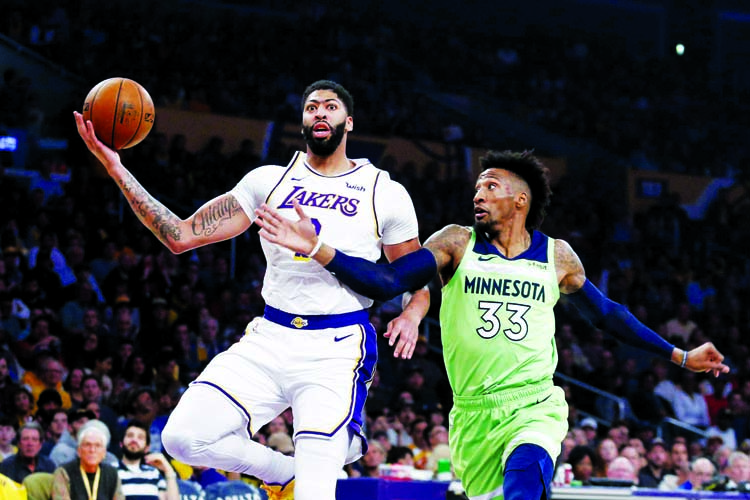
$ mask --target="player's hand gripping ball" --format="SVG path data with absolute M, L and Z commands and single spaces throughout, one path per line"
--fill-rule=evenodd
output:
M 95 132 L 100 141 L 115 150 L 130 148 L 141 142 L 149 133 L 154 123 L 155 111 L 152 99 L 144 87 L 132 80 L 125 78 L 111 78 L 101 82 L 90 90 L 85 100 L 82 113 L 83 119 L 91 121 Z

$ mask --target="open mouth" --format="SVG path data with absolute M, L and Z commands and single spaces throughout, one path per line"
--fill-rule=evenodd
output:
M 474 210 L 475 220 L 480 220 L 484 218 L 488 215 L 487 211 L 479 207 L 475 207 Z
M 312 130 L 313 134 L 313 137 L 318 138 L 324 138 L 331 134 L 331 129 L 329 125 L 323 122 L 319 122 L 313 126 Z

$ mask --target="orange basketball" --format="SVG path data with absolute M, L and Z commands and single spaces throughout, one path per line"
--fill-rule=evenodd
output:
M 111 78 L 101 82 L 90 90 L 85 100 L 82 114 L 84 120 L 91 120 L 97 137 L 104 143 L 114 150 L 126 149 L 134 146 L 141 142 L 149 133 L 154 123 L 155 113 L 153 102 L 149 94 L 141 85 L 134 81 L 126 78 Z

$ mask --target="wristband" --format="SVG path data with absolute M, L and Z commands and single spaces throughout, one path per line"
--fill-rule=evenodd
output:
M 688 352 L 687 350 L 683 350 L 683 357 L 680 366 L 680 367 L 685 369 L 688 358 Z
M 313 258 L 321 248 L 323 243 L 320 237 L 317 241 L 317 242 L 311 251 L 308 255 L 309 258 Z

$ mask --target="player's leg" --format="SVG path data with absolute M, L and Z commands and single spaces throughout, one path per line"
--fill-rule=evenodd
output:
M 335 500 L 336 485 L 345 464 L 351 459 L 350 452 L 353 446 L 357 449 L 354 456 L 360 456 L 361 444 L 358 436 L 352 437 L 352 432 L 345 426 L 331 437 L 327 438 L 314 437 L 309 435 L 301 435 L 296 439 L 295 450 L 295 485 L 294 496 L 295 500 Z
M 377 356 L 375 332 L 370 325 L 354 325 L 316 332 L 315 336 L 297 334 L 296 354 L 295 361 L 287 371 L 285 389 L 292 399 L 295 433 L 295 500 L 335 500 L 336 483 L 345 464 L 357 460 L 363 453 L 363 440 L 361 436 L 362 416 L 368 383 L 372 377 Z M 319 370 L 321 365 L 325 366 L 326 370 Z
M 514 449 L 506 462 L 505 468 L 503 489 L 504 493 L 504 500 L 550 500 L 550 486 L 553 475 L 554 465 L 549 453 L 541 447 L 535 444 L 522 444 Z
M 162 440 L 165 448 L 171 456 L 187 464 L 204 466 L 251 475 L 269 482 L 281 483 L 288 482 L 294 474 L 294 459 L 277 452 L 252 440 L 248 431 L 249 418 L 234 401 L 215 387 L 204 384 L 193 384 L 186 391 L 173 411 L 162 434 Z

